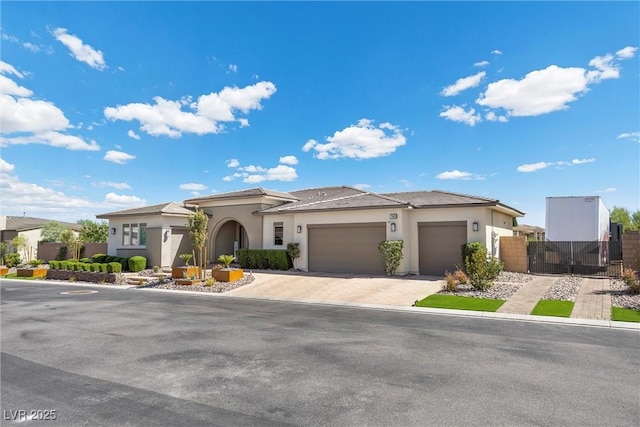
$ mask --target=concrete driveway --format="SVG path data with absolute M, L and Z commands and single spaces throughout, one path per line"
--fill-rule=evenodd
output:
M 443 278 L 430 276 L 411 276 L 402 278 L 376 277 L 364 275 L 293 272 L 253 272 L 255 279 L 251 284 L 232 290 L 227 294 L 236 297 L 240 297 L 293 300 L 311 302 L 342 302 L 399 306 L 410 306 L 416 301 L 424 298 L 441 290 L 444 283 Z

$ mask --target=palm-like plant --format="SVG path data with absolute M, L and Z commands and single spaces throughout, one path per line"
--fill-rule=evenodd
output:
M 190 259 L 194 256 L 191 254 L 185 253 L 178 256 L 183 261 L 185 266 L 188 266 Z
M 218 259 L 221 262 L 225 265 L 225 268 L 229 268 L 231 263 L 234 261 L 235 257 L 232 255 L 228 255 L 224 254 L 226 255 L 220 255 Z

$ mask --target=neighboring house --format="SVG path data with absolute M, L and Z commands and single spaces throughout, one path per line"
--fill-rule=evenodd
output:
M 38 258 L 37 250 L 39 241 L 41 240 L 41 233 L 42 229 L 47 223 L 54 222 L 60 223 L 64 226 L 72 229 L 77 235 L 83 226 L 77 224 L 32 217 L 21 216 L 0 216 L 0 241 L 6 243 L 11 251 L 14 251 L 11 242 L 15 237 L 20 236 L 26 237 L 29 243 L 30 247 L 29 251 L 33 259 Z
M 499 257 L 499 236 L 513 236 L 513 218 L 524 216 L 522 212 L 503 204 L 498 200 L 439 191 L 419 191 L 379 194 L 346 186 L 309 189 L 284 193 L 257 188 L 188 199 L 182 205 L 173 203 L 98 215 L 98 219 L 108 219 L 110 228 L 109 255 L 125 256 L 142 254 L 148 257 L 150 263 L 164 266 L 175 265 L 177 254 L 191 251 L 184 227 L 192 207 L 199 207 L 210 216 L 208 246 L 209 262 L 222 254 L 233 254 L 239 248 L 285 249 L 288 242 L 300 243 L 301 255 L 295 262 L 295 267 L 305 271 L 377 274 L 385 274 L 377 247 L 383 240 L 404 240 L 403 259 L 397 273 L 440 275 L 461 263 L 461 245 L 477 240 L 487 247 L 489 254 Z M 136 225 L 140 237 L 142 224 L 146 227 L 146 243 L 139 240 L 135 246 L 131 241 Z M 180 238 L 169 238 L 180 232 Z M 155 236 L 151 240 L 151 228 Z
M 522 224 L 523 225 L 513 226 L 513 236 L 526 236 L 527 240 L 540 241 L 545 241 L 545 229 L 541 227 L 535 226 L 526 225 Z

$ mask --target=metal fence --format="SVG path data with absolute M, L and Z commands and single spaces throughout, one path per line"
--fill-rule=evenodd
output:
M 527 247 L 527 254 L 530 273 L 553 274 L 565 274 L 588 275 L 616 277 L 620 276 L 622 269 L 622 246 L 621 241 L 595 242 L 562 242 L 540 241 L 529 241 Z

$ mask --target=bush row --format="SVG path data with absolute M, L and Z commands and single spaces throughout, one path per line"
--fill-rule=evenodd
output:
M 242 268 L 247 269 L 260 269 L 283 270 L 287 270 L 292 267 L 292 263 L 288 255 L 286 250 L 247 249 L 239 249 L 237 252 L 238 261 Z
M 93 258 L 72 259 L 65 261 L 58 261 L 52 260 L 48 263 L 51 269 L 79 271 L 88 271 L 114 273 L 118 273 L 124 271 L 139 272 L 146 268 L 147 261 L 145 257 L 139 256 L 134 256 L 130 258 L 113 257 L 99 254 L 92 257 Z

